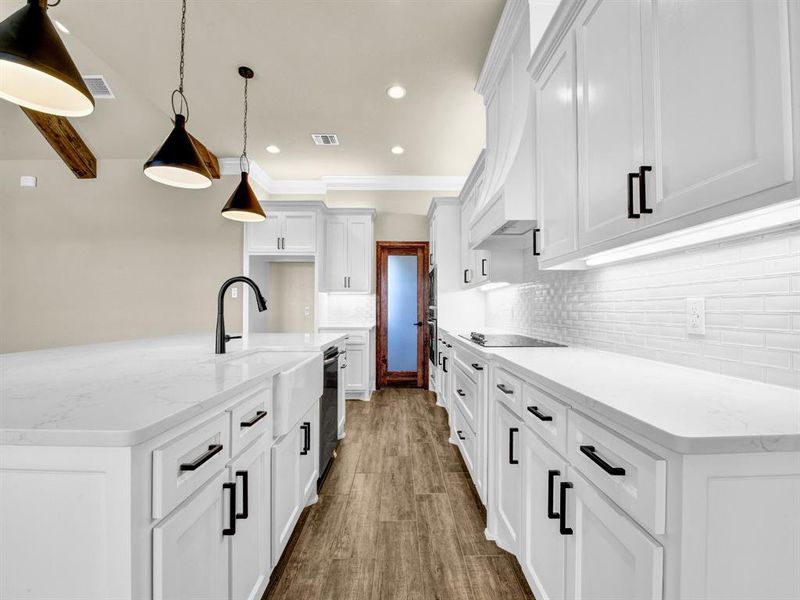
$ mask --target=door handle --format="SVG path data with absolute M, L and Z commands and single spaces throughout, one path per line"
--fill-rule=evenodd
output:
M 181 471 L 195 471 L 223 449 L 223 444 L 214 444 L 208 446 L 208 450 L 193 461 L 189 463 L 183 463 L 179 466 Z
M 548 483 L 547 492 L 548 496 L 547 503 L 547 516 L 551 519 L 559 519 L 561 515 L 553 510 L 553 499 L 554 483 L 555 477 L 560 476 L 560 470 L 548 470 Z
M 457 395 L 461 397 L 465 397 L 466 396 L 465 392 L 461 389 L 457 389 L 456 391 Z
M 481 268 L 482 276 L 487 276 L 486 268 L 487 260 L 485 258 L 481 260 Z
M 236 531 L 236 483 L 225 482 L 222 487 L 229 490 L 229 528 L 223 528 L 222 534 L 225 536 L 230 535 L 235 535 Z
M 301 430 L 303 430 L 304 434 L 303 448 L 300 453 L 302 455 L 307 455 L 310 448 L 310 422 L 304 422 L 301 426 Z
M 519 432 L 519 428 L 509 428 L 509 464 L 516 465 L 514 464 L 519 464 L 519 460 L 514 458 L 514 434 Z
M 497 384 L 496 387 L 502 392 L 507 395 L 513 395 L 514 392 L 503 384 Z
M 610 475 L 615 476 L 624 476 L 626 472 L 624 468 L 613 466 L 600 457 L 596 452 L 595 447 L 590 445 L 584 445 L 579 447 L 581 452 Z
M 463 430 L 457 430 L 457 434 L 459 439 L 461 440 L 465 440 L 466 438 L 463 434 Z
M 447 367 L 447 358 L 446 356 L 442 358 L 442 367 L 444 372 L 446 373 L 448 372 Z
M 237 480 L 240 476 L 242 479 L 242 488 L 243 508 L 243 512 L 234 514 L 236 519 L 247 519 L 249 514 L 248 481 L 248 471 L 236 471 Z
M 442 364 L 442 353 L 441 350 L 438 354 L 438 363 L 440 367 Z
M 241 428 L 251 427 L 259 421 L 267 416 L 267 411 L 257 411 L 254 417 L 248 421 L 243 421 L 239 424 Z
M 465 284 L 470 283 L 468 276 L 470 270 L 468 269 L 464 269 L 464 282 Z
M 633 188 L 634 190 L 633 179 L 635 178 L 639 178 L 639 173 L 628 173 L 627 178 L 628 211 L 628 219 L 639 219 L 640 215 L 635 213 L 634 211 Z
M 276 239 L 276 249 L 281 249 L 281 239 L 282 238 L 278 237 Z
M 571 489 L 574 485 L 570 482 L 562 482 L 560 485 L 560 499 L 559 522 L 559 530 L 562 535 L 573 535 L 573 529 L 566 526 L 566 495 L 567 489 Z
M 639 179 L 639 189 L 640 209 L 640 213 L 648 214 L 653 213 L 653 209 L 647 208 L 646 199 L 646 181 L 645 176 L 646 172 L 652 171 L 652 166 L 640 166 L 638 175 Z
M 540 253 L 541 252 L 537 251 L 538 242 L 537 237 L 538 239 L 538 232 L 540 232 L 540 228 L 534 228 L 533 231 L 533 256 L 540 256 Z
M 347 278 L 345 275 L 343 278 L 343 287 L 346 288 L 347 286 Z
M 418 321 L 413 324 L 413 325 L 419 327 L 420 327 L 424 324 L 423 323 L 422 321 Z
M 535 416 L 542 421 L 552 421 L 553 417 L 549 415 L 546 415 L 540 412 L 537 406 L 528 406 L 526 410 Z
M 472 363 L 471 365 L 475 371 L 482 371 L 483 369 L 484 368 L 477 363 Z

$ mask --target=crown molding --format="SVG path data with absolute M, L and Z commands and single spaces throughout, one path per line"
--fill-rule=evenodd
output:
M 301 195 L 324 195 L 329 191 L 460 191 L 464 184 L 466 178 L 461 176 L 324 176 L 319 179 L 299 180 L 287 180 L 273 179 L 254 161 L 250 161 L 250 178 L 270 194 Z M 237 175 L 241 172 L 239 158 L 221 158 L 220 163 L 220 171 L 222 175 Z
M 493 37 L 481 71 L 474 89 L 485 98 L 490 96 L 495 88 L 517 38 L 522 31 L 527 31 L 529 27 L 529 5 L 528 0 L 507 0 Z

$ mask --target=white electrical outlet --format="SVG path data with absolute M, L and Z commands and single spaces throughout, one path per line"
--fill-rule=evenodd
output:
M 687 298 L 686 309 L 686 326 L 688 334 L 700 335 L 704 335 L 706 331 L 705 320 L 705 298 Z
M 234 298 L 238 298 L 238 286 L 233 286 L 231 289 L 231 297 Z
M 305 305 L 304 308 L 304 316 L 308 317 L 311 313 L 310 307 L 309 305 Z

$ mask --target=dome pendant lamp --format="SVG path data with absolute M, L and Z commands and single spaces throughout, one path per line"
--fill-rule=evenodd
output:
M 152 180 L 170 186 L 189 189 L 199 189 L 211 186 L 212 178 L 186 129 L 189 113 L 188 102 L 184 94 L 184 60 L 186 13 L 186 0 L 182 0 L 182 9 L 179 78 L 179 86 L 172 94 L 172 107 L 174 115 L 174 126 L 172 131 L 163 143 L 148 160 L 144 166 L 144 174 Z M 180 100 L 180 111 L 176 110 L 175 104 L 176 94 Z
M 240 157 L 241 180 L 221 212 L 222 216 L 235 221 L 248 222 L 257 222 L 265 220 L 266 216 L 248 181 L 249 171 L 249 160 L 247 156 L 247 120 L 248 98 L 248 81 L 254 77 L 254 72 L 249 67 L 241 66 L 238 72 L 244 79 L 244 94 L 243 151 Z
M 35 111 L 66 117 L 79 117 L 88 115 L 94 111 L 95 102 L 48 15 L 46 6 L 57 6 L 60 0 L 51 5 L 47 5 L 37 0 L 28 0 L 27 4 L 0 23 L 0 98 Z

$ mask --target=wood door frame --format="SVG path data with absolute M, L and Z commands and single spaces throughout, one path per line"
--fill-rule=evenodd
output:
M 379 389 L 388 385 L 426 388 L 428 381 L 428 351 L 426 323 L 427 322 L 429 242 L 407 242 L 377 241 L 376 246 L 376 386 Z M 417 353 L 418 371 L 398 372 L 389 377 L 387 368 L 388 352 L 388 254 L 414 255 L 418 256 L 417 303 L 417 318 L 423 324 L 419 329 Z M 387 268 L 382 268 L 385 261 Z

